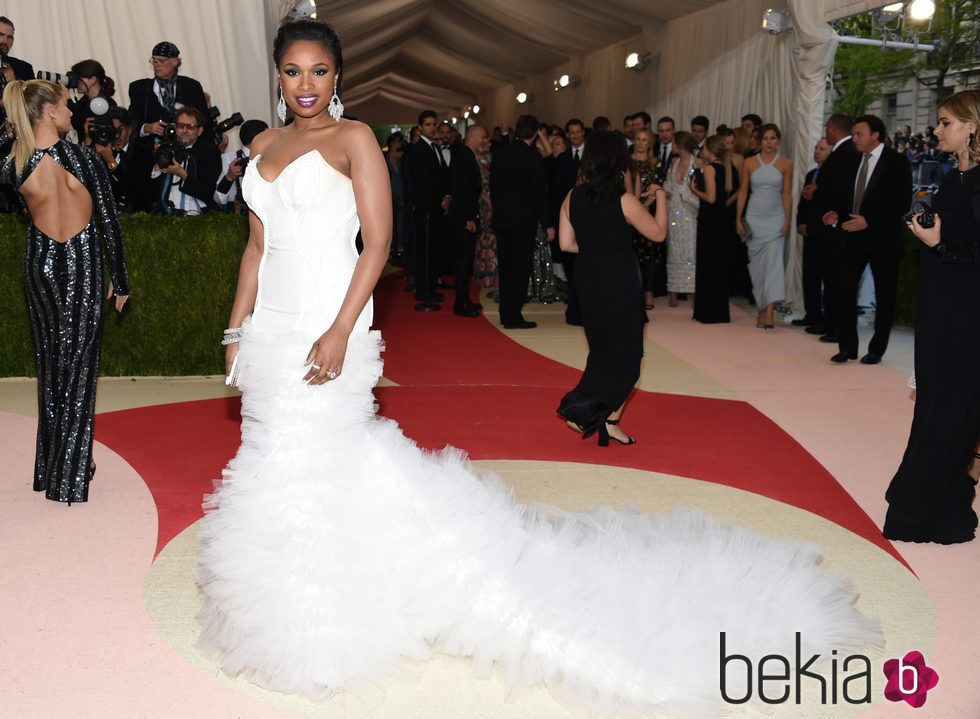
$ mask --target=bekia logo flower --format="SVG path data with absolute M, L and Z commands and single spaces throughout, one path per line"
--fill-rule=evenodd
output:
M 911 651 L 902 659 L 891 659 L 885 662 L 883 669 L 887 682 L 884 694 L 887 699 L 894 702 L 904 701 L 914 708 L 922 707 L 925 703 L 927 692 L 936 686 L 939 681 L 938 673 L 926 665 L 923 655 L 917 651 Z

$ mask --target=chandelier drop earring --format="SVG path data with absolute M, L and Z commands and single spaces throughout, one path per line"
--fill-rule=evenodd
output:
M 279 99 L 277 105 L 277 114 L 281 121 L 285 124 L 286 118 L 287 107 L 284 99 L 283 92 L 280 85 L 279 92 Z
M 328 104 L 328 113 L 334 120 L 339 121 L 343 115 L 344 107 L 340 100 L 335 88 L 332 96 Z

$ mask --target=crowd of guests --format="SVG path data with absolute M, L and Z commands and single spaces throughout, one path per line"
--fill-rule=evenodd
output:
M 94 149 L 108 171 L 118 212 L 142 212 L 192 217 L 209 211 L 248 212 L 241 194 L 240 179 L 248 163 L 250 142 L 269 126 L 259 119 L 241 122 L 239 114 L 219 124 L 220 111 L 213 107 L 200 82 L 179 72 L 181 64 L 180 51 L 174 43 L 163 41 L 153 47 L 149 61 L 154 76 L 135 80 L 129 86 L 129 108 L 119 106 L 114 98 L 117 86 L 99 61 L 87 58 L 74 64 L 62 79 L 74 93 L 67 106 L 72 113 L 69 140 Z M 33 80 L 33 65 L 10 55 L 16 33 L 12 20 L 0 16 L 0 90 L 9 80 Z M 229 153 L 226 130 L 238 123 L 242 149 Z M 18 207 L 11 190 L 5 187 L 0 210 L 13 211 Z

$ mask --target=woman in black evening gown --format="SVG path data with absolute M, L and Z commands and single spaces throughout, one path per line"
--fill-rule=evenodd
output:
M 730 323 L 729 296 L 731 237 L 733 231 L 732 216 L 729 209 L 735 199 L 739 184 L 738 174 L 731 161 L 725 136 L 715 135 L 706 140 L 701 156 L 705 163 L 703 170 L 703 188 L 692 182 L 692 190 L 700 199 L 697 228 L 695 295 L 693 318 L 703 323 Z
M 915 343 L 916 400 L 910 434 L 903 460 L 886 493 L 889 505 L 882 534 L 888 539 L 949 544 L 973 540 L 978 518 L 972 507 L 976 482 L 967 472 L 980 434 L 980 229 L 980 166 L 980 142 L 977 137 L 980 120 L 980 91 L 972 90 L 954 94 L 939 106 L 936 133 L 943 151 L 955 153 L 959 164 L 945 176 L 932 204 L 937 216 L 934 228 L 924 228 L 916 217 L 909 227 L 926 246 L 921 253 Z
M 35 343 L 39 406 L 34 491 L 43 491 L 48 499 L 70 503 L 86 501 L 95 466 L 92 457 L 95 395 L 101 344 L 102 317 L 106 297 L 116 293 L 115 308 L 121 310 L 129 294 L 122 235 L 105 166 L 93 150 L 61 140 L 72 127 L 65 88 L 57 84 L 40 80 L 10 82 L 2 97 L 16 136 L 10 156 L 3 162 L 3 175 L 20 193 L 30 214 L 25 261 L 25 286 Z M 112 263 L 112 281 L 106 289 L 103 237 Z
M 656 197 L 656 214 L 652 215 L 636 196 L 626 192 L 624 177 L 629 163 L 625 141 L 617 133 L 597 130 L 588 137 L 581 165 L 585 182 L 570 191 L 561 208 L 559 220 L 559 242 L 562 250 L 579 255 L 575 263 L 574 280 L 580 303 L 589 352 L 586 368 L 578 385 L 563 398 L 558 413 L 567 420 L 570 427 L 587 437 L 598 431 L 599 445 L 606 446 L 610 437 L 622 445 L 635 442 L 617 427 L 624 404 L 639 376 L 643 350 L 644 299 L 638 260 L 633 248 L 634 229 L 653 242 L 662 242 L 666 235 L 666 200 L 663 189 L 654 185 L 647 190 Z

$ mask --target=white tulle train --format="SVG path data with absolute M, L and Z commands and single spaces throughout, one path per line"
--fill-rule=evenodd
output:
M 427 658 L 433 650 L 473 658 L 474 670 L 483 675 L 497 663 L 511 685 L 546 684 L 558 699 L 593 714 L 662 712 L 680 717 L 715 717 L 725 708 L 719 690 L 719 635 L 723 630 L 738 653 L 757 658 L 772 652 L 792 656 L 795 633 L 800 631 L 807 653 L 854 649 L 881 642 L 878 624 L 857 612 L 849 584 L 819 568 L 817 546 L 774 541 L 683 508 L 663 517 L 597 507 L 582 515 L 522 505 L 496 476 L 477 477 L 462 452 L 450 448 L 438 453 L 423 452 L 391 421 L 377 416 L 372 390 L 382 370 L 380 333 L 353 334 L 342 374 L 335 381 L 314 388 L 300 382 L 310 339 L 300 335 L 265 335 L 247 327 L 238 359 L 243 400 L 242 446 L 207 500 L 200 535 L 199 583 L 204 592 L 202 645 L 220 654 L 226 673 L 243 673 L 267 688 L 321 697 L 338 690 L 358 691 L 385 681 L 403 660 Z

